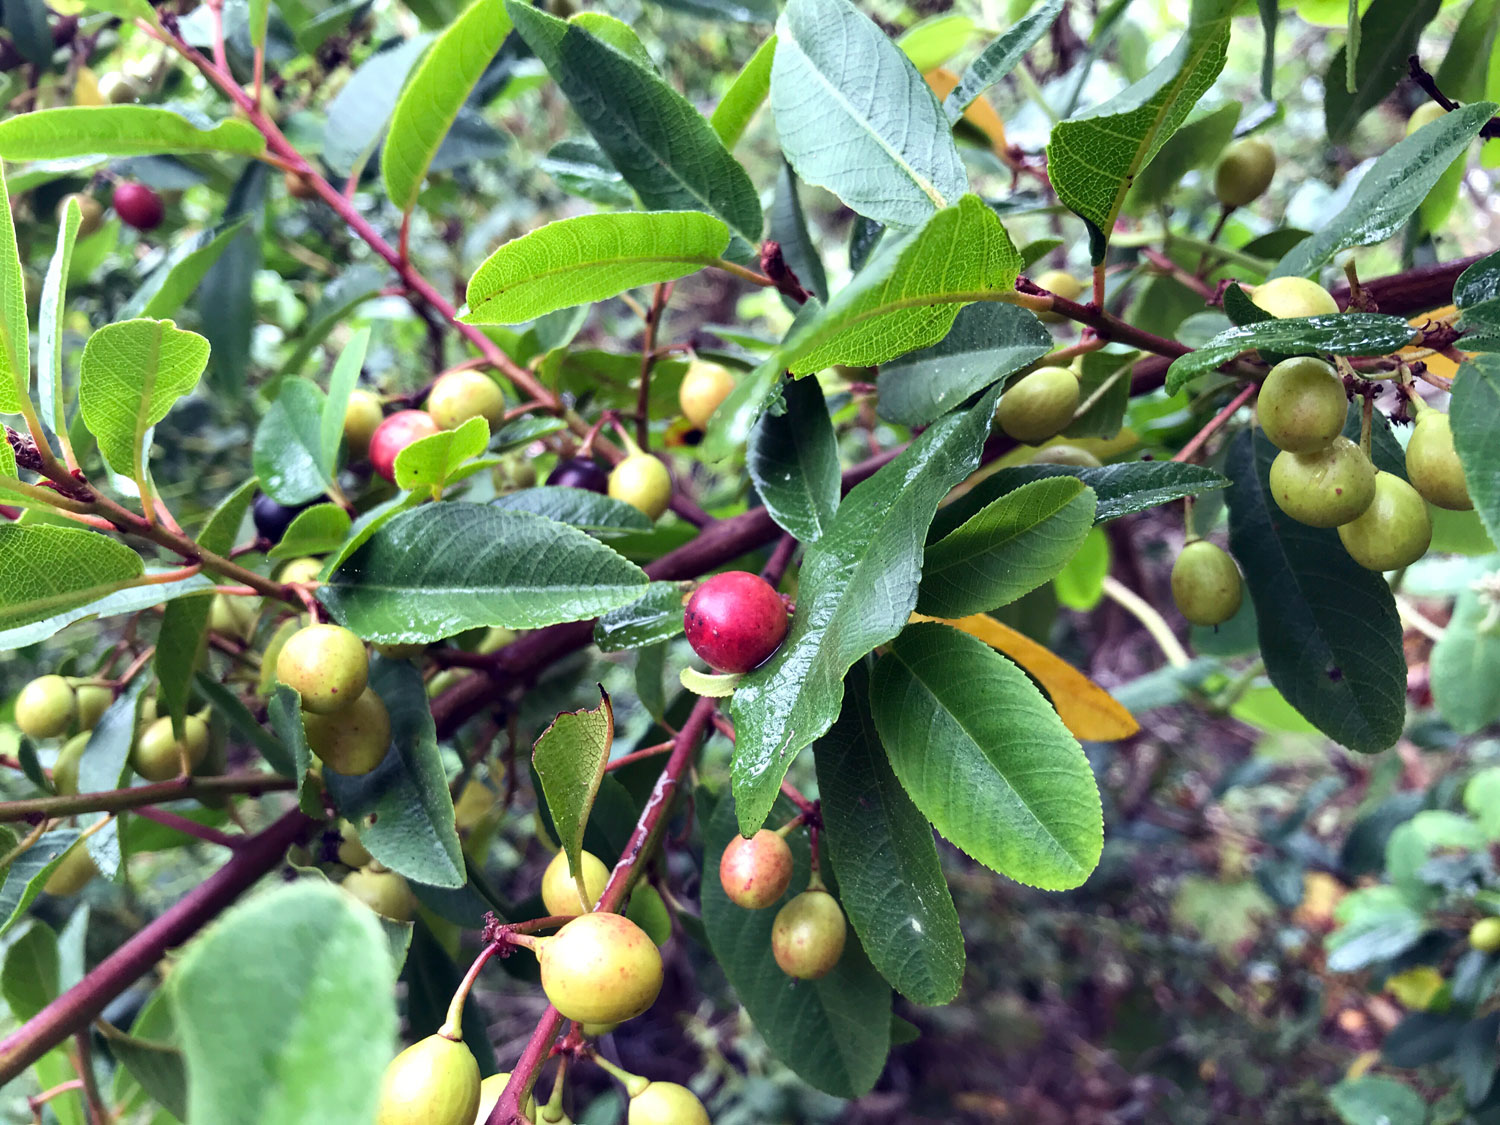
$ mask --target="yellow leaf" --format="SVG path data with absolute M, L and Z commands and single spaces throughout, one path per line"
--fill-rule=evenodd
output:
M 1357 1056 L 1351 1063 L 1345 1075 L 1346 1079 L 1357 1079 L 1365 1074 L 1380 1061 L 1380 1053 L 1376 1051 L 1366 1051 Z
M 73 93 L 74 104 L 82 106 L 99 106 L 107 103 L 100 93 L 97 78 L 93 71 L 86 66 L 78 68 L 75 77 Z
M 1106 691 L 1082 673 L 1033 640 L 984 614 L 978 614 L 959 619 L 940 619 L 914 614 L 911 620 L 943 623 L 973 636 L 1009 657 L 1031 674 L 1045 689 L 1064 724 L 1079 739 L 1095 741 L 1117 740 L 1135 734 L 1140 728 L 1133 716 Z
M 1428 1009 L 1444 988 L 1445 980 L 1439 971 L 1430 966 L 1418 966 L 1387 978 L 1386 989 L 1406 1008 L 1419 1011 Z
M 964 119 L 983 133 L 991 142 L 996 154 L 1003 158 L 1009 150 L 1003 121 L 988 100 L 981 95 L 965 110 Z M 927 72 L 924 77 L 940 101 L 946 98 L 958 84 L 959 76 L 943 66 Z

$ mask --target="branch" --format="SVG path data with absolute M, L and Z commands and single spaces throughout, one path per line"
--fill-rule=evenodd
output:
M 1418 56 L 1414 54 L 1408 57 L 1408 71 L 1412 80 L 1446 111 L 1452 111 L 1459 108 L 1459 104 L 1446 96 L 1437 85 L 1435 78 L 1421 66 Z M 1500 118 L 1491 118 L 1482 128 L 1479 134 L 1480 138 L 1489 139 L 1500 138 Z
M 269 774 L 239 775 L 191 777 L 122 789 L 38 798 L 0 803 L 0 823 L 34 820 L 38 818 L 52 819 L 89 812 L 117 812 L 182 799 L 231 794 L 259 796 L 269 792 L 295 789 L 296 781 Z

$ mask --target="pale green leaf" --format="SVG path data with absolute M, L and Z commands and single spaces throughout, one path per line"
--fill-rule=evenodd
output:
M 202 573 L 171 582 L 155 582 L 143 585 L 128 584 L 87 602 L 52 611 L 28 624 L 11 627 L 0 626 L 0 651 L 23 647 L 45 639 L 71 623 L 92 616 L 102 617 L 128 614 L 187 595 L 212 589 L 213 581 Z
M 367 353 L 371 330 L 366 327 L 355 332 L 341 352 L 329 379 L 329 390 L 324 403 L 320 423 L 320 464 L 328 466 L 330 473 L 337 462 L 339 448 L 343 438 L 345 418 L 351 393 L 358 381 Z
M 753 117 L 769 93 L 776 38 L 774 34 L 763 41 L 743 67 L 721 99 L 710 118 L 710 123 L 726 148 L 732 150 L 738 142 Z
M 679 681 L 685 690 L 695 695 L 710 698 L 727 698 L 732 696 L 743 676 L 737 673 L 720 674 L 716 673 L 706 673 L 690 666 L 683 668 L 679 674 Z
M 600 688 L 601 702 L 599 708 L 560 713 L 537 740 L 532 756 L 559 842 L 567 858 L 569 869 L 578 885 L 580 898 L 586 898 L 581 857 L 588 818 L 604 776 L 614 738 L 614 714 L 608 695 Z
M 56 248 L 45 277 L 38 313 L 38 395 L 41 417 L 54 434 L 67 433 L 66 403 L 63 386 L 61 321 L 65 308 L 65 298 L 73 248 L 82 219 L 81 210 L 76 200 L 68 198 L 59 227 Z
M 158 319 L 172 316 L 193 293 L 213 265 L 228 248 L 233 238 L 248 220 L 242 217 L 213 228 L 199 232 L 174 249 L 164 262 L 151 274 L 121 312 L 121 319 L 144 317 Z
M 203 128 L 178 113 L 158 107 L 122 105 L 118 106 L 71 106 L 33 111 L 0 121 L 0 158 L 11 161 L 47 160 L 90 154 L 121 156 L 203 153 L 224 153 L 256 157 L 265 150 L 265 137 L 245 120 L 225 120 Z
M 1500 424 L 1500 355 L 1490 353 L 1474 356 L 1462 365 L 1455 376 L 1450 412 L 1454 446 L 1464 470 L 1468 490 L 1476 511 L 1493 541 L 1500 542 L 1500 451 L 1495 440 L 1496 426 Z
M 350 531 L 352 519 L 342 507 L 334 503 L 321 503 L 299 512 L 279 541 L 268 553 L 268 557 L 274 559 L 287 559 L 313 555 L 322 556 L 342 544 Z
M 1500 622 L 1493 611 L 1493 601 L 1482 598 L 1476 589 L 1467 589 L 1459 595 L 1450 620 L 1432 651 L 1430 665 L 1432 693 L 1440 713 L 1456 731 L 1466 734 L 1474 733 L 1500 718 Z
M 21 413 L 24 405 L 29 408 L 30 356 L 29 325 L 26 304 L 24 277 L 17 244 L 12 208 L 2 167 L 0 170 L 0 413 L 11 414 Z M 1 129 L 9 122 L 0 122 Z
M 0 630 L 8 630 L 47 620 L 58 613 L 84 605 L 133 584 L 145 571 L 141 558 L 126 545 L 99 533 L 81 528 L 0 523 Z
M 908 58 L 919 73 L 923 74 L 942 66 L 963 49 L 980 29 L 970 17 L 954 13 L 945 13 L 926 18 L 914 25 L 896 39 L 896 44 Z
M 544 485 L 510 492 L 491 501 L 494 506 L 531 512 L 581 529 L 601 538 L 651 532 L 653 522 L 634 506 L 608 496 L 580 488 Z
M 413 442 L 398 453 L 394 466 L 397 487 L 408 490 L 424 489 L 438 495 L 460 465 L 483 452 L 489 441 L 488 423 L 482 416 L 469 419 L 456 429 L 441 431 Z
M 1063 8 L 1064 0 L 1048 0 L 1018 21 L 1007 31 L 989 44 L 961 75 L 958 83 L 943 101 L 943 109 L 950 123 L 957 122 L 968 107 L 987 89 L 1007 76 L 1022 59 L 1026 53 L 1055 22 Z
M 332 460 L 323 461 L 323 420 L 327 399 L 309 379 L 290 378 L 281 381 L 276 399 L 258 424 L 252 446 L 252 465 L 265 493 L 283 506 L 294 507 L 322 495 L 332 482 Z

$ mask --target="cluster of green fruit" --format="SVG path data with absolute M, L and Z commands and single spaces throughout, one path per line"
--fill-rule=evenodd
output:
M 329 624 L 311 624 L 286 639 L 276 657 L 276 680 L 296 690 L 301 698 L 303 723 L 309 749 L 327 766 L 344 775 L 360 775 L 374 770 L 385 757 L 391 738 L 390 716 L 382 699 L 368 685 L 368 658 L 363 641 L 346 628 Z

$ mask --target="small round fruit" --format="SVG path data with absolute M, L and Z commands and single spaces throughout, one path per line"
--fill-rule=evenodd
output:
M 297 516 L 307 505 L 291 507 L 282 505 L 263 493 L 257 493 L 252 502 L 252 520 L 259 535 L 273 543 L 279 542 Z
M 654 1003 L 664 980 L 661 955 L 649 936 L 631 920 L 610 912 L 594 912 L 578 916 L 540 944 L 538 953 L 542 986 L 549 1000 L 566 1018 L 583 1022 L 618 1022 L 640 1015 Z
M 160 226 L 165 216 L 165 208 L 161 197 L 151 188 L 135 182 L 120 183 L 113 193 L 112 205 L 120 219 L 127 225 L 146 233 Z
M 1472 948 L 1487 954 L 1500 953 L 1500 917 L 1485 917 L 1476 921 L 1469 932 L 1468 939 Z
M 809 889 L 794 897 L 777 914 L 772 927 L 772 952 L 777 963 L 788 975 L 801 979 L 818 979 L 831 972 L 840 958 L 845 944 L 847 925 L 842 909 L 832 895 L 822 889 Z
M 471 777 L 466 782 L 458 798 L 454 803 L 456 826 L 461 830 L 466 831 L 475 827 L 494 807 L 498 799 L 497 794 L 483 782 Z
M 136 773 L 146 780 L 157 782 L 166 781 L 181 776 L 183 758 L 186 758 L 190 771 L 202 763 L 209 749 L 209 731 L 206 723 L 199 717 L 191 715 L 184 719 L 184 739 L 180 743 L 174 735 L 171 716 L 164 716 L 152 722 L 140 735 L 131 751 L 131 763 Z
M 418 903 L 406 880 L 393 871 L 365 868 L 350 873 L 343 881 L 342 886 L 367 906 L 381 916 L 399 922 L 411 921 L 415 915 Z
M 747 673 L 766 661 L 780 647 L 788 630 L 788 616 L 785 603 L 774 587 L 757 575 L 742 571 L 731 571 L 714 576 L 701 584 L 689 599 L 684 616 L 685 633 L 693 650 L 713 668 L 724 673 Z
M 422 655 L 426 650 L 427 646 L 423 643 L 377 643 L 372 646 L 375 652 L 388 659 L 395 660 L 410 660 Z
M 1184 619 L 1201 626 L 1216 626 L 1230 619 L 1239 610 L 1242 600 L 1242 581 L 1240 573 L 1232 557 L 1220 547 L 1207 541 L 1199 540 L 1187 544 L 1177 558 L 1171 571 L 1171 586 L 1174 600 Z
M 1275 152 L 1269 143 L 1259 137 L 1248 137 L 1232 143 L 1224 151 L 1215 169 L 1214 190 L 1219 201 L 1229 207 L 1245 206 L 1261 196 L 1268 188 L 1274 175 L 1276 164 Z
M 118 105 L 133 102 L 144 92 L 140 83 L 132 76 L 119 72 L 109 72 L 98 79 L 99 94 L 108 103 Z
M 429 412 L 416 410 L 403 410 L 386 417 L 375 429 L 369 441 L 369 459 L 376 472 L 389 482 L 395 483 L 395 460 L 401 451 L 416 441 L 441 431 L 438 425 Z
M 75 201 L 79 205 L 80 215 L 80 223 L 77 233 L 79 239 L 85 238 L 97 231 L 102 226 L 104 209 L 96 199 L 89 195 L 81 193 L 71 193 L 58 202 L 57 217 L 61 224 L 69 200 Z
M 426 404 L 427 411 L 441 429 L 453 429 L 475 417 L 484 417 L 493 433 L 503 422 L 506 407 L 503 393 L 499 385 L 492 379 L 478 371 L 465 370 L 446 373 L 437 379 L 430 392 Z
M 277 580 L 286 584 L 308 584 L 317 581 L 324 565 L 322 560 L 314 557 L 302 557 L 289 562 L 282 568 Z
M 482 1080 L 480 1087 L 480 1101 L 473 1125 L 485 1125 L 496 1104 L 498 1103 L 511 1076 L 511 1072 L 501 1072 Z M 528 1095 L 524 1109 L 525 1115 L 535 1120 L 535 1102 L 533 1097 Z
M 318 193 L 311 179 L 297 172 L 287 170 L 284 174 L 283 181 L 288 194 L 296 199 L 305 201 L 317 199 Z
M 24 734 L 36 740 L 60 736 L 67 732 L 76 715 L 77 699 L 74 689 L 65 678 L 59 675 L 46 675 L 33 680 L 22 689 L 14 703 L 14 718 L 16 724 Z
M 1293 357 L 1273 366 L 1261 388 L 1256 403 L 1257 418 L 1268 439 L 1280 449 L 1295 452 L 1309 452 L 1324 448 L 1341 432 L 1347 415 L 1348 401 L 1343 382 L 1331 364 L 1314 357 Z
M 88 850 L 86 841 L 80 840 L 72 845 L 64 855 L 61 861 L 48 877 L 43 888 L 47 894 L 61 897 L 70 896 L 77 893 L 98 874 L 98 870 Z
M 74 736 L 63 745 L 52 767 L 52 781 L 58 795 L 73 795 L 78 793 L 79 761 L 88 743 L 90 736 L 87 731 Z
M 1473 503 L 1469 493 L 1464 469 L 1455 451 L 1449 415 L 1435 409 L 1423 409 L 1419 415 L 1406 450 L 1405 463 L 1410 482 L 1427 501 L 1441 508 L 1457 511 L 1472 510 Z
M 1269 473 L 1270 488 L 1277 504 L 1288 516 L 1310 526 L 1325 528 L 1337 527 L 1356 518 L 1368 508 L 1375 495 L 1375 469 L 1357 444 L 1340 435 L 1325 448 L 1308 453 L 1280 452 L 1274 460 Z
M 1072 445 L 1059 443 L 1043 447 L 1031 459 L 1032 464 L 1052 464 L 1088 468 L 1102 468 L 1102 463 L 1097 456 L 1086 450 Z
M 711 1125 L 710 1119 L 701 1101 L 686 1087 L 672 1082 L 652 1081 L 643 1091 L 630 1099 L 626 1125 Z
M 1033 371 L 1008 387 L 1002 395 L 996 414 L 996 420 L 1005 433 L 1018 441 L 1036 445 L 1057 434 L 1071 422 L 1080 397 L 1079 380 L 1072 370 L 1057 366 L 1046 366 Z
M 1276 318 L 1295 318 L 1339 313 L 1338 305 L 1330 293 L 1315 282 L 1301 277 L 1287 276 L 1272 279 L 1255 288 L 1251 295 L 1252 303 Z
M 790 883 L 793 872 L 793 856 L 784 838 L 775 832 L 762 828 L 749 838 L 738 836 L 731 840 L 722 854 L 719 870 L 721 884 L 729 900 L 745 909 L 758 910 L 769 906 L 782 897 Z
M 359 700 L 368 683 L 368 660 L 363 642 L 347 628 L 329 624 L 315 624 L 303 628 L 288 639 L 278 655 L 276 663 L 277 680 L 299 692 L 304 710 L 320 714 L 331 714 L 349 707 Z
M 210 630 L 225 637 L 246 640 L 253 634 L 259 607 L 258 599 L 234 595 L 214 595 L 210 606 L 209 623 Z
M 351 392 L 346 408 L 343 426 L 343 437 L 350 458 L 357 460 L 366 457 L 374 433 L 383 420 L 383 409 L 380 399 L 370 391 L 358 389 Z
M 705 429 L 714 413 L 735 387 L 735 377 L 722 365 L 694 358 L 690 364 L 679 390 L 679 403 L 684 417 L 697 429 Z
M 670 475 L 664 463 L 648 453 L 638 452 L 626 457 L 615 466 L 608 477 L 608 495 L 635 507 L 654 521 L 666 511 L 670 503 L 672 484 Z
M 1036 285 L 1049 292 L 1068 301 L 1076 301 L 1084 293 L 1084 284 L 1076 277 L 1064 270 L 1049 270 L 1034 279 Z M 1061 313 L 1050 311 L 1036 313 L 1039 319 L 1047 323 L 1059 323 L 1065 319 Z
M 591 852 L 583 851 L 581 857 L 584 886 L 589 901 L 582 902 L 564 851 L 559 851 L 548 864 L 541 881 L 541 896 L 549 916 L 576 916 L 592 911 L 609 880 L 611 870 Z
M 609 472 L 590 457 L 578 457 L 560 460 L 547 477 L 545 483 L 549 486 L 578 488 L 599 493 L 608 493 L 610 478 Z
M 303 712 L 304 730 L 309 748 L 327 766 L 344 776 L 357 776 L 372 772 L 384 760 L 391 742 L 391 724 L 387 708 L 375 691 L 367 687 L 352 704 L 334 713 Z
M 95 727 L 114 700 L 114 693 L 110 688 L 94 684 L 83 684 L 76 689 L 77 707 L 77 718 L 79 729 L 89 731 Z
M 1424 126 L 1446 115 L 1448 111 L 1436 102 L 1428 101 L 1417 107 L 1410 116 L 1406 128 L 1406 135 L 1410 136 Z
M 376 1125 L 472 1125 L 480 1103 L 481 1083 L 477 1061 L 465 1044 L 434 1033 L 405 1049 L 388 1065 L 381 1083 Z
M 1409 565 L 1422 557 L 1431 545 L 1432 527 L 1426 504 L 1420 494 L 1408 482 L 1393 474 L 1381 471 L 1376 473 L 1374 499 L 1362 514 L 1355 519 L 1338 527 L 1338 534 L 1350 556 L 1365 569 L 1379 571 L 1395 570 Z
M 351 868 L 361 868 L 371 863 L 373 858 L 361 841 L 352 825 L 344 822 L 340 824 L 340 840 L 337 850 L 337 857 L 340 862 Z
M 523 455 L 512 455 L 502 459 L 491 471 L 491 478 L 498 493 L 502 494 L 534 487 L 537 482 L 535 463 Z

